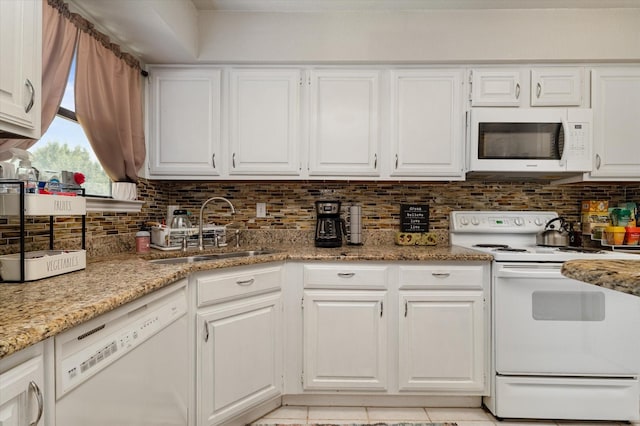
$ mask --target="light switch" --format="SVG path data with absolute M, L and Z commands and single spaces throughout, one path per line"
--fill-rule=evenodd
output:
M 259 218 L 265 218 L 266 216 L 266 203 L 257 203 L 256 206 L 256 217 Z

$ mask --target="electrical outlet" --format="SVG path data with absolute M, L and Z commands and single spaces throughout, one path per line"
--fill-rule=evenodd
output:
M 256 217 L 258 218 L 262 218 L 266 217 L 266 203 L 257 203 L 256 206 Z

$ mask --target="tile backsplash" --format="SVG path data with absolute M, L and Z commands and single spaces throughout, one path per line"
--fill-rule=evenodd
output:
M 222 196 L 232 201 L 237 213 L 231 217 L 229 206 L 222 202 L 211 202 L 205 209 L 205 220 L 221 224 L 240 223 L 242 228 L 250 230 L 284 230 L 311 231 L 315 228 L 315 201 L 321 199 L 341 200 L 344 208 L 353 203 L 362 204 L 362 230 L 398 230 L 400 203 L 428 204 L 430 208 L 430 229 L 443 232 L 448 231 L 448 215 L 451 210 L 552 210 L 572 221 L 579 221 L 580 201 L 584 199 L 605 199 L 615 203 L 626 201 L 640 201 L 640 184 L 577 184 L 560 186 L 537 182 L 491 182 L 485 181 L 439 182 L 289 181 L 141 181 L 138 186 L 139 199 L 146 201 L 140 213 L 88 213 L 87 218 L 87 248 L 90 256 L 134 250 L 134 234 L 150 221 L 162 221 L 168 205 L 177 205 L 189 211 L 196 222 L 201 203 L 211 196 Z M 81 225 L 80 218 L 56 217 L 54 227 L 56 249 L 78 248 Z M 49 217 L 27 218 L 25 239 L 29 250 L 47 247 L 48 241 Z M 1 217 L 0 222 L 0 253 L 15 252 L 20 234 L 17 218 Z M 267 218 L 256 218 L 256 205 L 259 201 L 267 205 Z

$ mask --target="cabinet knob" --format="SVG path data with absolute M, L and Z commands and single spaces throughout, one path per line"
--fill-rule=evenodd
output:
M 519 99 L 520 93 L 520 85 L 521 84 L 517 83 L 515 89 L 516 99 Z
M 536 96 L 538 98 L 540 98 L 541 92 L 541 83 L 539 82 L 537 83 Z
M 232 155 L 232 167 L 235 168 L 236 166 L 235 158 L 236 156 L 235 151 Z
M 599 170 L 601 165 L 601 158 L 599 154 L 596 154 L 596 169 Z
M 212 165 L 214 169 L 216 168 L 215 159 L 215 153 L 213 153 L 212 156 Z

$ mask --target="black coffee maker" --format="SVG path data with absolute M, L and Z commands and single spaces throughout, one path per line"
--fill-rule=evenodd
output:
M 315 237 L 315 246 L 327 248 L 342 246 L 343 238 L 343 230 L 344 224 L 340 216 L 341 201 L 316 201 L 316 205 L 317 219 Z

